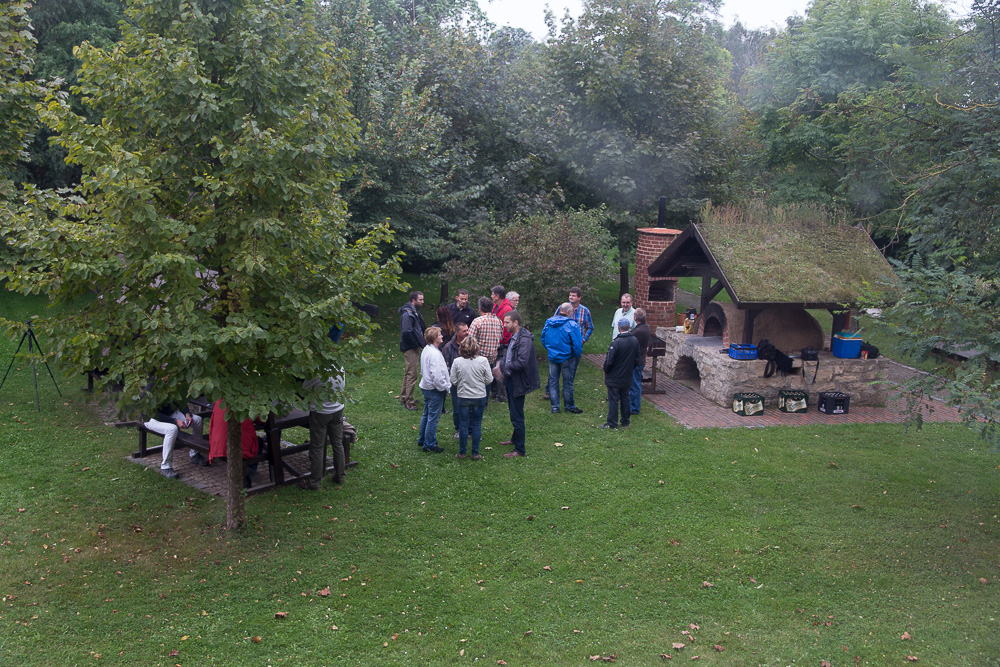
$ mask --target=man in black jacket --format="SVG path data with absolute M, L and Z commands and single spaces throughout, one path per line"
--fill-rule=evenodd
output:
M 506 353 L 500 358 L 500 368 L 505 379 L 508 406 L 513 432 L 511 440 L 515 450 L 502 455 L 506 458 L 526 456 L 525 444 L 526 438 L 524 415 L 524 403 L 526 395 L 540 387 L 540 380 L 537 359 L 535 355 L 533 337 L 530 331 L 521 326 L 522 319 L 518 311 L 509 311 L 504 317 L 504 327 L 511 337 Z
M 631 415 L 639 415 L 641 406 L 641 388 L 642 376 L 646 360 L 646 356 L 652 334 L 649 326 L 646 322 L 646 313 L 644 309 L 636 308 L 634 314 L 636 325 L 631 331 L 632 335 L 639 341 L 640 355 L 637 366 L 633 372 L 632 382 L 629 393 Z
M 621 318 L 618 322 L 619 335 L 613 340 L 607 352 L 604 365 L 605 381 L 609 406 L 608 419 L 600 428 L 611 429 L 618 429 L 618 411 L 620 406 L 622 428 L 627 428 L 630 422 L 629 391 L 632 382 L 633 372 L 639 362 L 640 353 L 638 340 L 629 331 L 631 324 L 627 318 Z
M 421 291 L 413 291 L 410 297 L 410 301 L 399 308 L 401 319 L 401 327 L 400 350 L 403 354 L 405 367 L 400 397 L 402 405 L 409 410 L 416 410 L 416 404 L 413 398 L 414 388 L 418 379 L 420 354 L 424 344 L 424 332 L 426 327 L 420 311 L 425 299 Z

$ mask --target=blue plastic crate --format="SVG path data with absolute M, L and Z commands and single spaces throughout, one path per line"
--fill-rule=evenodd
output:
M 841 332 L 833 336 L 831 347 L 832 354 L 836 357 L 846 359 L 855 359 L 859 357 L 861 352 L 862 339 L 859 334 L 845 332 Z
M 753 360 L 757 359 L 757 346 L 750 344 L 739 344 L 731 343 L 729 347 L 729 356 L 734 359 L 739 360 Z

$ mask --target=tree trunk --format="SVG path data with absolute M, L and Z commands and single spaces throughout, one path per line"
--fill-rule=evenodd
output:
M 630 288 L 629 261 L 628 257 L 623 254 L 620 257 L 620 274 L 619 278 L 620 284 L 619 296 L 629 292 Z
M 242 433 L 242 422 L 228 418 L 227 423 L 227 511 L 225 529 L 231 530 L 244 528 L 246 523 L 243 492 L 244 472 L 241 437 Z
M 447 281 L 442 281 L 441 284 L 439 305 L 445 305 L 449 303 L 451 299 L 449 293 L 449 285 Z

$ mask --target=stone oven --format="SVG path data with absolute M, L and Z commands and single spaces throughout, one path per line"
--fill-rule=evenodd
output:
M 778 211 L 756 204 L 744 208 L 706 209 L 704 222 L 690 225 L 672 240 L 648 266 L 648 284 L 640 280 L 642 265 L 637 257 L 636 285 L 651 284 L 658 278 L 701 277 L 701 299 L 695 335 L 674 332 L 675 319 L 665 318 L 650 327 L 666 344 L 665 356 L 657 360 L 658 370 L 686 383 L 721 405 L 729 404 L 735 392 L 757 391 L 773 402 L 781 388 L 804 389 L 812 394 L 822 391 L 843 391 L 858 405 L 884 404 L 888 387 L 878 382 L 885 369 L 886 360 L 838 359 L 829 352 L 831 336 L 850 327 L 852 307 L 868 285 L 891 283 L 895 278 L 889 265 L 863 229 L 829 220 L 824 212 L 798 208 Z M 797 357 L 803 347 L 820 349 L 819 369 L 808 363 L 809 378 L 803 377 L 801 360 L 795 358 L 793 374 L 762 377 L 766 362 L 731 359 L 726 352 L 730 343 L 755 344 L 765 337 L 784 353 Z M 832 315 L 830 338 L 809 310 L 828 310 Z M 723 291 L 730 300 L 715 300 Z M 833 248 L 825 255 L 817 249 Z

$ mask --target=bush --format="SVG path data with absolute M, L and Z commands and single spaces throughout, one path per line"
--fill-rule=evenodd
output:
M 605 227 L 607 212 L 603 207 L 598 209 L 564 211 L 553 214 L 518 218 L 506 225 L 491 223 L 469 230 L 461 239 L 456 258 L 445 264 L 444 279 L 455 286 L 469 289 L 473 297 L 487 295 L 493 285 L 500 284 L 521 294 L 518 311 L 538 329 L 560 303 L 566 301 L 569 288 L 578 285 L 592 302 L 596 295 L 596 283 L 612 279 L 614 268 L 608 253 L 614 241 Z

